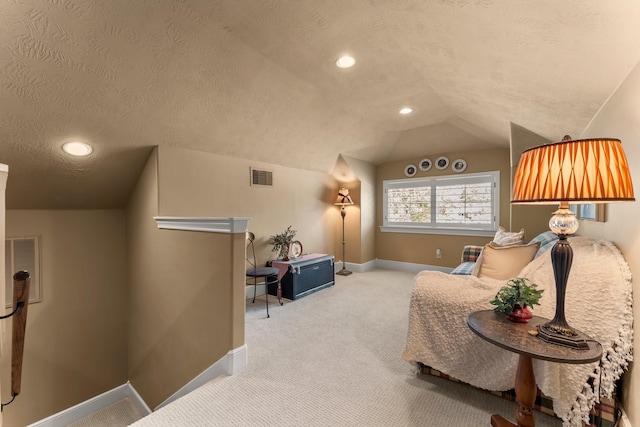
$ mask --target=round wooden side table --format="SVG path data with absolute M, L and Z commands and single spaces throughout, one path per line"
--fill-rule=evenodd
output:
M 599 361 L 602 354 L 602 347 L 596 340 L 587 339 L 588 349 L 578 349 L 550 343 L 531 335 L 528 331 L 537 330 L 537 325 L 544 324 L 550 320 L 535 315 L 528 323 L 517 323 L 507 320 L 506 315 L 489 310 L 473 312 L 467 319 L 467 323 L 470 329 L 481 338 L 499 347 L 519 354 L 519 359 L 515 379 L 516 400 L 518 404 L 515 415 L 517 424 L 513 424 L 497 414 L 491 415 L 491 426 L 496 427 L 531 427 L 535 426 L 533 410 L 537 389 L 532 362 L 533 358 L 559 363 L 582 364 Z

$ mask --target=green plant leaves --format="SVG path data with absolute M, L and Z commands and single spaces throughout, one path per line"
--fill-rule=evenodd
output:
M 288 250 L 288 246 L 296 235 L 297 231 L 292 229 L 291 225 L 287 227 L 284 233 L 273 235 L 268 238 L 267 243 L 273 245 L 272 252 L 277 252 L 283 257 L 287 255 Z
M 515 305 L 518 304 L 522 306 L 526 305 L 530 307 L 534 305 L 539 305 L 539 301 L 544 290 L 538 290 L 536 283 L 529 283 L 528 278 L 515 278 L 509 280 L 506 286 L 502 287 L 498 292 L 495 297 L 490 303 L 495 306 L 494 311 L 508 313 L 512 312 Z

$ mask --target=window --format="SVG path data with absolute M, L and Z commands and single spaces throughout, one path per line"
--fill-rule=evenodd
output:
M 383 181 L 383 222 L 382 231 L 389 232 L 477 235 L 493 235 L 498 228 L 499 220 L 499 171 L 490 172 L 425 178 L 390 180 Z
M 17 271 L 25 270 L 29 272 L 31 276 L 29 294 L 29 303 L 37 302 L 41 301 L 41 296 L 39 258 L 40 249 L 38 236 L 32 237 L 6 238 L 5 243 L 5 298 L 6 308 L 13 307 L 13 276 Z

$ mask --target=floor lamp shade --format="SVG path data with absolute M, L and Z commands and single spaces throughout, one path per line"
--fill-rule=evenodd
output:
M 349 190 L 345 188 L 340 188 L 338 192 L 338 195 L 335 204 L 338 205 L 344 206 L 345 205 L 350 205 L 354 204 L 354 203 L 351 198 L 349 192 Z
M 343 187 L 339 189 L 337 198 L 335 204 L 341 206 L 342 230 L 342 269 L 335 274 L 346 276 L 352 274 L 352 272 L 346 269 L 345 252 L 346 241 L 345 238 L 345 219 L 346 215 L 345 206 L 348 205 L 353 205 L 354 203 L 349 194 L 349 190 Z
M 569 203 L 602 203 L 635 200 L 628 163 L 620 141 L 616 139 L 594 139 L 572 140 L 566 135 L 561 142 L 547 144 L 527 150 L 522 154 L 514 179 L 512 203 L 531 204 L 559 204 L 559 208 L 553 214 L 549 222 L 550 229 L 560 238 L 550 252 L 556 285 L 556 309 L 554 319 L 539 327 L 539 336 L 546 341 L 578 348 L 587 348 L 585 337 L 568 325 L 564 313 L 566 288 L 573 257 L 573 252 L 566 238 L 578 230 L 578 221 L 569 207 Z

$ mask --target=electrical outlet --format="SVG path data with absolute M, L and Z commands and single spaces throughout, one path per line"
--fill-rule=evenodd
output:
M 436 251 L 436 257 L 439 259 L 443 258 L 442 257 L 442 253 L 440 248 L 437 248 Z

